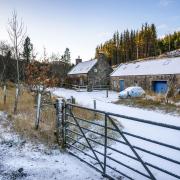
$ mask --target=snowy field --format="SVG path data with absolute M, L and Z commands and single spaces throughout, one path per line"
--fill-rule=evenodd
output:
M 130 116 L 161 123 L 174 125 L 180 127 L 180 117 L 153 111 L 130 107 L 123 105 L 118 105 L 111 102 L 118 100 L 118 92 L 109 91 L 109 96 L 110 97 L 106 98 L 106 91 L 84 92 L 77 92 L 73 90 L 69 90 L 61 88 L 55 88 L 50 90 L 53 94 L 61 97 L 70 98 L 71 96 L 75 97 L 77 103 L 84 106 L 93 108 L 93 100 L 96 100 L 97 104 L 97 109 L 123 115 Z M 175 146 L 180 147 L 180 131 L 159 127 L 153 125 L 149 125 L 121 118 L 116 119 L 120 121 L 124 127 L 123 131 L 124 131 L 138 135 L 158 141 Z M 150 151 L 170 158 L 180 162 L 180 151 L 174 150 L 148 142 L 144 141 L 128 136 L 126 136 L 132 145 L 140 147 Z M 138 152 L 143 160 L 166 170 L 174 173 L 180 177 L 180 165 L 175 164 L 166 160 L 161 159 L 152 155 L 150 155 L 139 150 Z M 108 153 L 114 158 L 119 160 L 123 163 L 127 164 L 134 168 L 139 170 L 147 174 L 140 163 L 129 158 L 110 151 Z M 134 179 L 143 180 L 147 178 L 141 176 L 134 172 L 124 167 L 119 165 L 112 162 L 107 162 L 110 164 L 130 176 Z M 157 179 L 165 180 L 178 179 L 149 167 Z M 112 147 L 120 150 L 130 155 L 135 156 L 128 147 L 122 144 L 118 143 L 113 143 Z M 103 150 L 99 148 L 99 152 Z
M 160 112 L 148 110 L 145 110 L 138 108 L 129 107 L 124 105 L 115 104 L 111 103 L 114 102 L 118 100 L 118 93 L 114 91 L 109 91 L 109 96 L 110 97 L 106 98 L 106 91 L 101 91 L 85 92 L 87 91 L 78 92 L 74 90 L 72 90 L 61 88 L 53 88 L 55 89 L 51 89 L 51 91 L 54 95 L 66 98 L 67 99 L 71 97 L 72 96 L 75 98 L 77 103 L 83 106 L 93 108 L 93 100 L 96 100 L 96 105 L 98 110 L 101 110 L 114 113 L 140 118 L 157 122 L 161 122 L 166 124 L 170 124 L 180 126 L 180 116 L 175 116 L 168 114 L 164 114 Z
M 6 123 L 6 115 L 0 111 L 0 180 L 31 180 L 55 180 L 53 179 L 62 180 L 91 180 L 104 179 L 101 175 L 94 170 L 84 164 L 77 159 L 64 152 L 60 152 L 58 148 L 52 150 L 48 149 L 41 144 L 37 145 L 32 144 L 26 141 L 19 136 L 15 134 L 9 132 L 9 128 L 4 128 L 3 124 Z

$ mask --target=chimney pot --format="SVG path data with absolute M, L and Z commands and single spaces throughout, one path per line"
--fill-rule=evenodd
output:
M 78 58 L 76 60 L 76 65 L 82 62 L 82 60 L 79 55 Z

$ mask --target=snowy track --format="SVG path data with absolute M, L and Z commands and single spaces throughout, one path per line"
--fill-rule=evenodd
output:
M 49 180 L 54 179 L 61 180 L 94 180 L 103 179 L 101 175 L 75 158 L 66 153 L 60 152 L 58 148 L 51 150 L 48 149 L 42 145 L 34 145 L 25 141 L 17 135 L 9 132 L 7 128 L 4 128 L 3 124 L 6 120 L 6 115 L 0 112 L 0 180 L 12 180 L 16 179 L 35 180 L 35 179 L 42 180 Z

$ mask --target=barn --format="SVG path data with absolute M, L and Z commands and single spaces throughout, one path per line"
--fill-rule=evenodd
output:
M 74 85 L 83 86 L 87 86 L 104 85 L 108 85 L 110 82 L 109 76 L 112 71 L 112 69 L 106 60 L 104 55 L 102 54 L 100 54 L 98 58 L 87 61 L 82 62 L 82 61 L 80 58 L 76 59 L 76 65 L 68 72 L 68 76 L 71 80 L 71 83 Z
M 180 88 L 180 57 L 175 57 L 173 58 L 169 58 L 155 59 L 134 61 L 127 63 L 120 64 L 111 74 L 110 77 L 111 87 L 112 89 L 117 91 L 121 91 L 128 87 L 133 86 L 140 86 L 147 91 L 152 91 L 156 93 L 166 93 L 170 87 L 175 87 L 176 89 Z

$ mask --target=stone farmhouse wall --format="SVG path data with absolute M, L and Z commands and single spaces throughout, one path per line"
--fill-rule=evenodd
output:
M 97 63 L 88 73 L 88 84 L 91 85 L 106 85 L 110 84 L 110 80 L 109 76 L 112 71 L 112 69 L 106 60 L 102 59 L 104 58 L 102 57 L 101 56 Z
M 124 84 L 125 88 L 132 86 L 136 86 L 136 85 L 140 86 L 144 89 L 150 91 L 154 90 L 153 89 L 153 82 L 156 81 L 167 81 L 168 87 L 170 87 L 173 82 L 173 86 L 174 84 L 176 88 L 180 88 L 180 74 L 173 75 L 168 74 L 170 75 L 146 75 L 126 76 L 114 77 L 110 77 L 111 89 L 117 91 L 121 90 L 120 89 L 120 85 L 119 81 L 122 80 L 124 80 Z
M 98 61 L 94 67 L 86 74 L 76 74 L 68 75 L 69 78 L 72 78 L 74 86 L 75 85 L 108 85 L 110 84 L 110 73 L 112 72 L 112 68 L 111 67 L 108 63 L 104 58 L 103 56 L 101 57 L 99 57 Z

